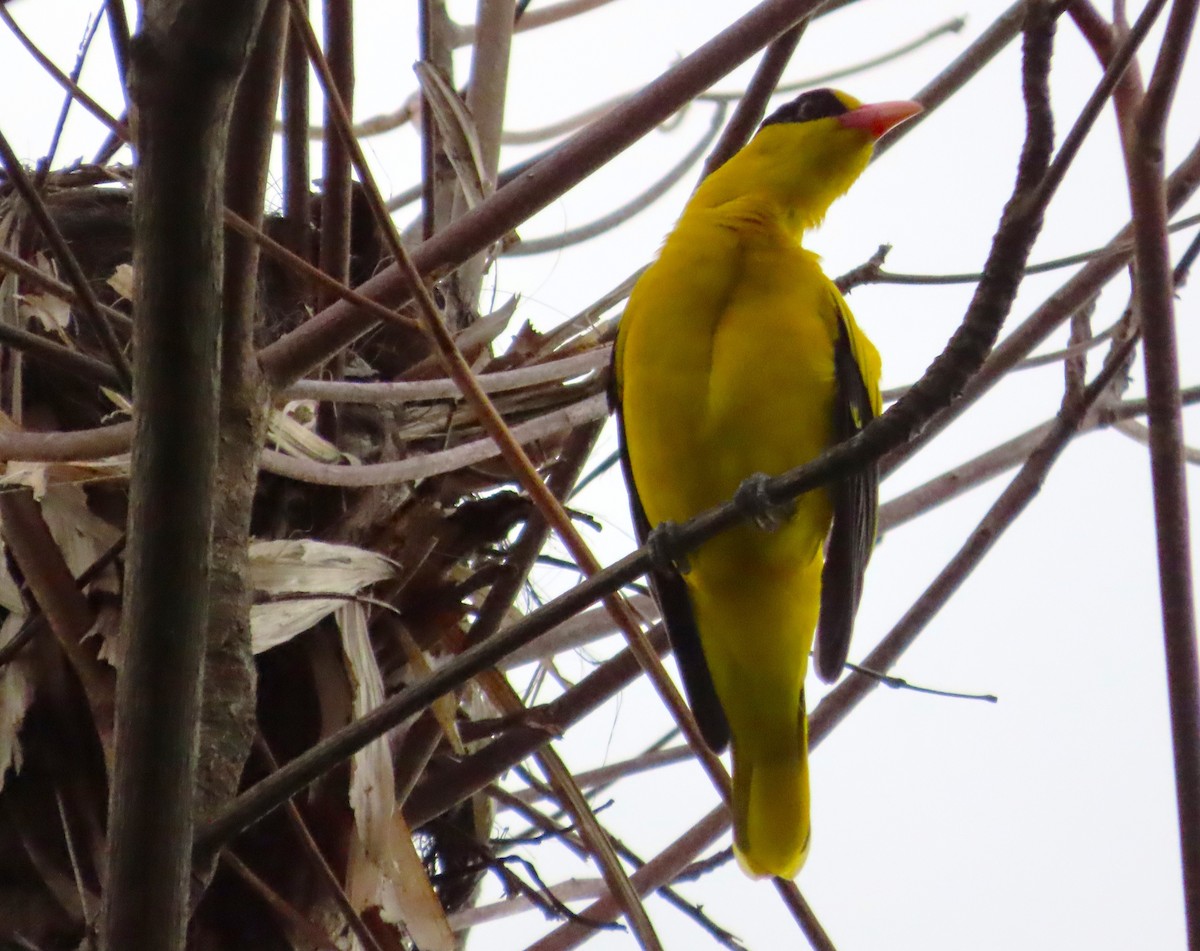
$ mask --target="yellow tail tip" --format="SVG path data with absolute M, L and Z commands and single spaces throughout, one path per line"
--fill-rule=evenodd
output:
M 755 878 L 770 876 L 791 879 L 796 875 L 807 857 L 811 835 L 806 751 L 801 747 L 799 756 L 756 760 L 740 755 L 735 738 L 734 757 L 734 850 L 740 865 L 747 874 Z
M 807 857 L 810 839 L 808 835 L 797 853 L 779 855 L 773 850 L 761 850 L 761 854 L 756 854 L 752 851 L 744 851 L 736 841 L 734 845 L 734 854 L 740 867 L 747 876 L 756 879 L 774 877 L 791 880 L 798 874 Z

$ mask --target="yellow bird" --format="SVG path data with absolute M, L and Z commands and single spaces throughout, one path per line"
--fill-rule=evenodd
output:
M 771 115 L 746 147 L 701 182 L 655 261 L 637 282 L 623 316 L 614 355 L 613 393 L 634 520 L 640 539 L 663 522 L 681 522 L 732 497 L 746 476 L 775 475 L 809 461 L 856 432 L 880 411 L 878 352 L 858 327 L 845 301 L 801 240 L 865 169 L 878 137 L 922 108 L 907 101 L 864 105 L 845 93 L 824 89 L 803 94 Z M 650 575 L 692 708 L 708 746 L 720 753 L 732 738 L 734 845 L 741 865 L 750 875 L 794 877 L 806 857 L 810 835 L 804 676 L 817 629 L 817 673 L 834 680 L 844 663 L 875 529 L 878 475 L 873 469 L 804 496 L 777 526 L 742 525 L 709 541 L 688 556 L 682 572 L 658 569 Z

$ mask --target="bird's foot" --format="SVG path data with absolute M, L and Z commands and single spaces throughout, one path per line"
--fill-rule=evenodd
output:
M 794 502 L 779 504 L 773 503 L 768 494 L 769 477 L 762 473 L 754 473 L 742 481 L 734 495 L 734 500 L 740 509 L 752 518 L 757 526 L 764 531 L 771 532 L 777 531 L 791 518 L 795 510 Z
M 681 550 L 680 527 L 675 521 L 662 521 L 652 530 L 646 541 L 655 571 L 668 573 L 686 574 L 690 569 L 690 563 L 686 552 Z

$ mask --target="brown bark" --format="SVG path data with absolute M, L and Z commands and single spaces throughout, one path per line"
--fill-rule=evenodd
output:
M 183 947 L 189 882 L 198 725 L 205 639 L 209 618 L 209 570 L 217 442 L 218 342 L 221 320 L 223 163 L 234 93 L 265 3 L 162 0 L 144 6 L 143 31 L 132 43 L 131 97 L 137 108 L 137 170 L 135 208 L 135 426 L 124 619 L 125 659 L 118 681 L 115 773 L 110 794 L 109 849 L 101 940 L 105 949 L 169 951 Z

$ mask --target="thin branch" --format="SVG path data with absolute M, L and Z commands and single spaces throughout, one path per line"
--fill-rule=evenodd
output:
M 577 130 L 597 119 L 628 98 L 628 93 L 611 98 L 591 106 L 579 112 L 538 128 L 515 130 L 505 129 L 501 135 L 502 145 L 533 145 L 546 140 L 560 137 Z
M 889 671 L 925 627 L 1035 497 L 1051 467 L 1077 432 L 1088 412 L 1103 395 L 1135 345 L 1137 338 L 1130 338 L 1108 361 L 1081 398 L 1063 407 L 1053 427 L 957 553 L 875 649 L 862 661 L 862 665 L 874 671 Z M 873 676 L 854 673 L 837 685 L 818 705 L 810 717 L 810 745 L 816 748 L 880 682 Z
M 293 19 L 298 15 L 295 8 L 289 8 L 282 99 L 283 163 L 283 214 L 289 226 L 291 250 L 307 262 L 312 259 L 313 251 L 310 230 L 311 217 L 310 200 L 310 164 L 309 147 L 306 135 L 309 113 L 309 83 L 308 64 L 303 43 Z
M 1021 371 L 1038 368 L 1061 362 L 1069 363 L 1084 357 L 1091 351 L 1111 339 L 1123 327 L 1123 321 L 1118 321 L 1098 333 L 1060 349 L 1029 357 L 1014 367 L 1014 371 Z M 1091 316 L 1087 308 L 1079 308 L 1072 316 L 1072 320 L 1084 314 Z
M 813 951 L 836 951 L 835 947 L 811 907 L 793 882 L 775 878 L 772 883 L 782 896 L 801 926 Z
M 928 119 L 934 110 L 973 78 L 1005 48 L 1021 31 L 1027 5 L 1026 0 L 1015 0 L 992 24 L 945 69 L 912 97 L 924 106 L 924 111 L 908 120 L 892 132 L 876 147 L 875 158 L 879 157 Z
M 350 929 L 368 951 L 382 951 L 374 933 L 367 927 L 349 899 L 294 802 L 290 800 L 284 804 L 284 810 L 289 823 L 299 842 L 302 850 L 308 857 L 318 876 L 341 913 Z M 266 761 L 269 771 L 278 770 L 278 764 L 264 737 L 256 733 L 254 748 Z M 221 855 L 226 856 L 232 854 L 225 850 Z
M 1039 274 L 1112 256 L 1122 256 L 1126 259 L 1132 255 L 1134 243 L 1113 240 L 1109 245 L 1029 265 L 1025 270 L 1026 275 Z M 922 274 L 898 273 L 880 270 L 870 279 L 869 283 L 923 285 L 977 283 L 982 277 L 982 272 L 967 272 L 940 274 Z M 1182 218 L 1169 225 L 1168 232 L 1175 233 L 1200 223 L 1200 214 Z
M 768 102 L 777 89 L 779 81 L 808 25 L 807 19 L 791 28 L 768 46 L 744 94 L 739 97 L 733 116 L 721 139 L 706 160 L 703 168 L 702 179 L 726 162 L 748 142 L 764 116 Z M 718 106 L 725 106 L 729 100 L 718 99 Z
M 448 160 L 440 146 L 438 125 L 422 86 L 415 100 L 410 96 L 401 113 L 409 117 L 413 108 L 419 109 L 421 154 L 421 179 L 414 191 L 414 198 L 421 197 L 421 239 L 428 240 L 438 228 L 439 218 L 444 212 L 439 206 L 439 163 Z M 453 67 L 449 44 L 446 40 L 448 18 L 443 0 L 418 0 L 419 62 L 432 67 L 448 75 L 452 73 Z M 361 137 L 362 133 L 356 127 L 354 137 Z M 388 210 L 395 210 L 396 206 L 389 202 Z
M 1113 53 L 1100 80 L 1084 105 L 1064 139 L 1048 170 L 1042 189 L 1052 193 L 1056 190 L 1103 109 L 1105 103 L 1117 88 L 1167 0 L 1149 0 L 1136 22 Z
M 224 211 L 224 222 L 227 227 L 252 241 L 267 255 L 306 281 L 311 289 L 318 290 L 372 315 L 375 319 L 387 321 L 393 324 L 403 325 L 415 331 L 417 324 L 412 318 L 394 311 L 362 295 L 308 262 L 302 257 L 270 238 L 260 230 L 230 209 Z
M 281 923 L 284 931 L 303 941 L 306 946 L 334 951 L 339 951 L 339 946 L 325 930 L 317 926 L 286 900 L 230 850 L 224 850 L 220 858 L 241 881 L 265 904 Z
M 351 190 L 351 172 L 352 160 L 349 148 L 337 135 L 324 139 L 321 193 L 321 215 L 318 252 L 320 269 L 339 284 L 349 285 Z M 327 65 L 329 82 L 348 112 L 352 110 L 354 82 L 353 0 L 333 0 L 323 4 L 326 55 L 324 61 Z M 291 21 L 304 37 L 312 30 L 307 20 L 300 21 L 306 10 L 302 3 L 295 2 L 290 5 Z M 318 295 L 319 305 L 326 308 L 335 298 L 323 288 Z M 330 126 L 332 106 L 326 101 L 325 124 Z
M 54 276 L 0 247 L 0 270 L 7 270 L 17 274 L 26 281 L 50 295 L 73 304 L 80 305 L 80 298 L 71 286 L 60 281 Z M 112 322 L 126 328 L 133 326 L 129 316 L 107 305 L 100 304 L 100 312 Z
M 847 662 L 844 667 L 851 671 L 875 678 L 884 686 L 896 690 L 906 690 L 927 695 L 950 699 L 977 701 L 996 704 L 999 698 L 993 694 L 984 694 L 935 688 L 923 685 L 915 684 L 906 679 L 871 669 L 862 665 Z
M 726 108 L 719 104 L 714 112 L 704 136 L 665 174 L 644 191 L 616 209 L 591 222 L 558 234 L 541 238 L 523 239 L 503 253 L 506 257 L 531 255 L 559 251 L 566 247 L 594 238 L 620 225 L 648 207 L 664 195 L 690 171 L 705 153 L 716 138 L 724 121 Z
M 42 198 L 29 179 L 7 139 L 0 132 L 0 157 L 5 167 L 9 181 L 13 184 L 40 230 L 56 260 L 64 268 L 80 304 L 82 316 L 101 343 L 112 367 L 121 381 L 123 391 L 130 392 L 132 385 L 131 369 L 110 323 L 102 311 L 98 300 L 85 274 L 52 218 Z
M 1099 289 L 1125 266 L 1132 256 L 1132 248 L 1122 251 L 1132 233 L 1132 222 L 1119 231 L 1109 246 L 1113 252 L 1096 257 L 1069 279 L 998 344 L 983 367 L 968 382 L 957 400 L 931 418 L 922 431 L 901 448 L 890 453 L 881 466 L 885 473 L 892 471 L 909 458 L 982 397 L 1000 379 L 1044 340 L 1077 309 L 1091 300 Z M 1200 187 L 1200 140 L 1167 180 L 1166 196 L 1169 209 L 1178 209 Z
M 705 914 L 702 908 L 688 901 L 675 888 L 665 885 L 657 892 L 663 900 L 691 919 L 700 927 L 707 932 L 717 945 L 735 951 L 745 951 L 745 946 L 735 935 L 720 926 Z M 578 853 L 583 851 L 575 842 L 573 836 L 563 835 L 551 819 L 521 800 L 504 790 L 493 787 L 488 791 L 498 802 L 528 819 L 533 826 L 544 833 L 553 834 L 567 847 Z M 614 845 L 624 859 L 632 863 L 635 869 L 645 865 L 645 861 L 618 840 L 614 840 Z M 585 897 L 599 897 L 605 893 L 600 891 Z
M 591 770 L 575 773 L 576 781 L 591 794 L 595 790 L 608 786 L 620 779 L 689 760 L 693 753 L 687 745 L 677 745 L 663 749 L 655 749 L 625 760 Z M 536 789 L 529 789 L 514 794 L 515 798 L 522 802 L 529 804 L 544 798 L 544 794 Z
M 473 44 L 471 69 L 464 98 L 465 103 L 473 118 L 482 166 L 480 170 L 486 189 L 495 189 L 508 83 L 508 71 L 516 13 L 515 0 L 480 0 L 477 25 L 478 41 Z
M 109 20 L 113 54 L 122 91 L 127 97 L 127 86 L 129 66 L 129 51 L 131 35 L 123 0 L 104 0 L 105 15 Z
M 660 853 L 629 877 L 640 895 L 648 895 L 672 880 L 676 872 L 685 866 L 724 833 L 728 826 L 728 815 L 725 805 L 720 805 Z M 570 922 L 564 924 L 531 946 L 527 951 L 565 951 L 576 946 L 591 936 L 592 932 L 580 924 Z M 611 920 L 620 910 L 611 897 L 607 894 L 591 904 L 580 913 L 590 921 Z
M 1150 444 L 1150 428 L 1135 420 L 1125 420 L 1113 423 L 1112 428 L 1128 438 L 1148 448 Z M 1186 445 L 1183 448 L 1183 458 L 1186 463 L 1193 465 L 1200 465 L 1200 450 Z
M 96 730 L 111 766 L 113 709 L 113 678 L 111 669 L 96 659 L 94 650 L 84 641 L 95 620 L 95 611 L 77 584 L 32 492 L 24 487 L 13 491 L 0 492 L 0 516 L 6 548 L 20 570 L 31 593 L 69 664 L 82 686 Z
M 0 342 L 15 350 L 32 356 L 48 365 L 93 383 L 117 389 L 122 386 L 122 380 L 110 364 L 89 355 L 55 342 L 42 335 L 5 323 L 0 323 Z
M 1175 0 L 1156 65 L 1127 141 L 1131 141 L 1128 176 L 1136 245 L 1135 301 L 1143 336 L 1160 591 L 1178 811 L 1183 886 L 1189 949 L 1200 951 L 1200 659 L 1198 655 L 1188 507 L 1172 277 L 1166 231 L 1167 209 L 1163 177 L 1164 132 L 1168 113 L 1192 33 L 1198 6 L 1196 0 Z
M 128 141 L 128 130 L 83 90 L 39 49 L 17 24 L 9 12 L 7 3 L 0 3 L 0 18 L 26 50 L 46 73 L 76 100 L 82 107 L 96 118 L 107 128 L 118 135 L 124 141 Z
M 1146 91 L 1137 125 L 1143 143 L 1148 146 L 1162 141 L 1165 136 L 1165 128 L 1190 44 L 1197 14 L 1197 3 L 1193 0 L 1175 0 L 1163 34 L 1163 40 Z
M 456 470 L 502 455 L 491 436 L 440 451 L 412 456 L 393 462 L 358 465 L 336 465 L 298 458 L 270 450 L 263 451 L 262 465 L 266 471 L 308 483 L 353 487 L 397 484 Z M 606 418 L 608 414 L 607 401 L 603 394 L 598 394 L 580 402 L 510 428 L 510 433 L 516 444 L 527 444 L 549 436 L 565 432 L 592 421 Z M 0 457 L 2 453 L 5 434 L 0 433 Z
M 604 6 L 613 0 L 561 0 L 561 2 L 546 6 L 541 4 L 536 8 L 523 14 L 515 25 L 516 31 L 522 32 L 553 24 Z M 476 26 L 472 24 L 458 27 L 454 37 L 454 46 L 464 46 L 472 44 L 476 41 Z
M 132 442 L 134 426 L 130 421 L 112 425 L 84 430 L 64 432 L 0 431 L 0 461 L 15 461 L 63 462 L 96 460 L 128 452 Z
M 35 176 L 36 186 L 40 190 L 44 183 L 46 176 L 53 164 L 73 99 L 72 94 L 66 94 L 52 134 L 50 144 L 45 155 L 38 162 Z M 76 60 L 69 77 L 73 83 L 78 83 L 89 49 L 99 26 L 100 20 L 97 16 L 89 22 L 85 29 L 85 35 L 80 45 Z
M 773 96 L 793 94 L 808 88 L 823 86 L 895 61 L 927 45 L 939 37 L 953 33 L 958 34 L 966 24 L 966 17 L 959 16 L 948 20 L 910 41 L 889 51 L 845 67 L 778 85 L 773 92 Z M 748 93 L 739 91 L 735 92 L 709 92 L 697 97 L 698 100 L 717 101 L 738 101 Z
M 534 754 L 549 779 L 560 804 L 571 816 L 599 867 L 611 894 L 616 898 L 641 947 L 648 949 L 658 949 L 662 947 L 637 893 L 633 889 L 621 863 L 614 844 L 601 825 L 566 766 L 550 746 L 546 745 Z M 510 714 L 524 709 L 519 697 L 503 676 L 494 670 L 482 672 L 478 679 L 494 702 L 506 713 Z
M 280 396 L 284 399 L 315 399 L 370 404 L 399 405 L 424 401 L 463 399 L 461 391 L 451 379 L 419 380 L 380 383 L 352 383 L 317 380 L 302 380 L 286 389 Z M 535 363 L 514 369 L 478 374 L 480 387 L 489 394 L 498 393 L 535 385 L 563 381 L 606 368 L 611 358 L 611 346 L 603 345 L 587 352 L 541 363 Z
M 317 236 L 317 261 L 320 269 L 339 285 L 351 285 L 350 273 L 352 222 L 352 162 L 350 148 L 336 134 L 324 138 L 322 150 L 322 177 L 320 195 L 320 225 Z M 352 112 L 355 80 L 354 19 L 354 0 L 327 0 L 321 5 L 325 52 L 322 65 L 327 72 L 325 80 L 347 112 Z M 318 408 L 317 427 L 319 434 L 334 444 L 339 443 L 340 415 L 336 406 L 325 404 Z M 305 14 L 305 3 L 297 2 L 290 5 L 290 19 L 300 30 L 306 46 L 311 27 L 307 19 L 301 24 L 299 18 Z M 341 379 L 345 371 L 345 353 L 339 352 L 331 356 L 325 371 L 335 379 Z M 339 297 L 321 288 L 317 295 L 317 307 L 327 307 Z M 326 128 L 330 125 L 331 105 L 327 94 L 324 115 Z

